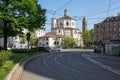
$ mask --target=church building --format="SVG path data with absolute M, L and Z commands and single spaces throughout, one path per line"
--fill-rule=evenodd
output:
M 68 16 L 68 12 L 65 8 L 64 12 L 64 16 L 57 19 L 56 18 L 52 18 L 51 21 L 51 32 L 46 33 L 46 35 L 39 38 L 39 44 L 38 44 L 39 46 L 50 47 L 62 47 L 64 43 L 63 40 L 64 42 L 64 37 L 66 36 L 70 36 L 74 38 L 76 43 L 75 47 L 76 45 L 76 47 L 83 46 L 82 34 L 80 30 L 77 28 L 76 27 L 75 19 L 72 18 Z

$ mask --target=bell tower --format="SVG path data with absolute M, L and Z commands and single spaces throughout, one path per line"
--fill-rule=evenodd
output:
M 82 22 L 82 32 L 84 32 L 87 28 L 87 21 L 85 17 L 83 17 Z

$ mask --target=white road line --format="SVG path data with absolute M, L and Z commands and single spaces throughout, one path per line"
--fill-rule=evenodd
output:
M 55 57 L 55 59 L 56 63 L 63 67 L 68 69 L 76 73 L 82 74 L 89 77 L 96 78 L 104 80 L 105 80 L 107 79 L 103 78 L 97 76 L 89 75 L 86 73 L 81 72 L 72 68 L 66 66 L 57 61 L 58 57 Z M 61 58 L 63 54 L 61 54 L 60 56 Z
M 72 57 L 69 55 L 66 56 L 70 59 L 72 59 L 72 62 L 74 62 L 78 64 L 84 65 L 96 68 L 100 68 L 97 66 L 89 65 L 85 63 L 79 62 L 81 60 L 77 59 L 76 59 Z
M 120 71 L 112 68 L 112 67 L 105 65 L 97 61 L 95 61 L 95 60 L 90 58 L 90 57 L 83 55 L 82 56 L 93 63 L 98 65 L 101 66 L 101 67 L 113 72 L 119 75 L 120 75 Z
M 50 68 L 46 61 L 46 60 L 52 56 L 51 54 L 50 56 L 49 56 L 45 58 L 44 58 L 43 62 L 46 67 L 50 70 L 62 76 L 71 80 L 75 80 L 70 77 L 66 76 L 60 72 L 57 71 L 52 68 Z

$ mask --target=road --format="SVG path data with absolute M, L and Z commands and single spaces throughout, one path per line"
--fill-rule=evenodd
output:
M 119 67 L 120 69 L 120 58 L 114 58 L 116 59 L 109 57 L 110 58 L 104 56 L 96 55 L 92 53 L 81 51 L 65 51 L 61 52 L 53 52 L 48 54 L 42 55 L 39 57 L 35 59 L 34 59 L 28 63 L 25 67 L 25 69 L 22 75 L 21 80 L 120 80 Z M 111 66 L 112 60 L 114 64 L 112 65 Z M 118 70 L 119 71 L 114 71 L 114 70 Z M 99 64 L 96 63 L 100 62 L 99 63 Z M 104 61 L 105 60 L 107 61 Z M 118 66 L 115 66 L 116 65 Z

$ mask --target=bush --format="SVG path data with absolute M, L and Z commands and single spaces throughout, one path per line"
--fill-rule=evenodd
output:
M 12 52 L 15 53 L 27 53 L 27 49 L 12 49 Z
M 3 47 L 0 46 L 0 50 L 3 50 Z
M 42 52 L 40 51 L 45 52 L 50 52 L 44 47 L 36 47 L 36 49 L 38 52 Z
M 8 59 L 12 56 L 12 52 L 8 51 L 3 51 L 5 50 L 1 51 L 0 52 L 0 66 L 8 60 L 10 60 Z
M 26 49 L 12 49 L 12 52 L 15 53 L 28 53 L 26 52 L 30 53 L 41 52 L 50 52 L 44 47 L 35 47 L 37 48 L 33 48 L 29 49 L 29 51 Z

